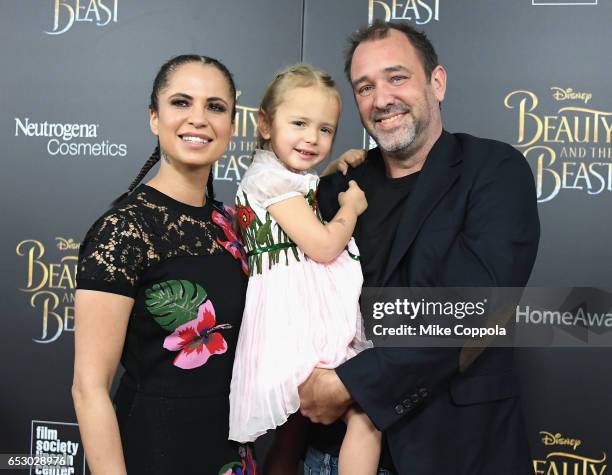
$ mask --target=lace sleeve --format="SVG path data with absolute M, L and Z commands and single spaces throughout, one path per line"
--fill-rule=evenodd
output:
M 139 278 L 147 257 L 146 243 L 141 229 L 129 215 L 115 212 L 103 216 L 90 228 L 81 244 L 79 252 L 77 280 L 77 288 L 103 291 L 120 294 L 130 297 L 135 297 L 139 282 Z

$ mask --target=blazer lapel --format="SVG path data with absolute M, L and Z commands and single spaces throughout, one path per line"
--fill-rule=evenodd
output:
M 415 187 L 403 209 L 390 252 L 383 278 L 383 285 L 386 286 L 392 274 L 412 244 L 423 223 L 432 210 L 459 177 L 460 173 L 460 167 L 456 166 L 461 160 L 461 150 L 453 135 L 443 131 L 441 136 L 432 148 L 424 165 Z

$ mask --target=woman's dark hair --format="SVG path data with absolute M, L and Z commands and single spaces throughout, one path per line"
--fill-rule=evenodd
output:
M 149 111 L 158 112 L 159 106 L 158 100 L 160 92 L 168 85 L 171 74 L 177 70 L 180 66 L 190 63 L 200 63 L 214 67 L 223 74 L 227 81 L 230 90 L 230 94 L 234 101 L 232 105 L 232 122 L 235 115 L 236 105 L 235 101 L 236 95 L 236 87 L 233 78 L 231 74 L 225 65 L 216 59 L 210 57 L 190 54 L 191 55 L 180 55 L 172 58 L 162 65 L 154 80 L 150 98 Z M 129 195 L 138 185 L 156 163 L 160 160 L 161 156 L 159 142 L 149 158 L 145 163 L 138 174 L 128 188 L 128 191 L 115 200 L 112 204 L 117 204 Z M 210 173 L 208 179 L 206 190 L 206 196 L 214 200 L 213 178 L 213 174 Z

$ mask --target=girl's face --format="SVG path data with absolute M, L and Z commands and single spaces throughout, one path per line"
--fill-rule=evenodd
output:
M 284 93 L 271 124 L 264 114 L 260 112 L 259 123 L 262 137 L 269 142 L 269 146 L 279 159 L 288 168 L 295 171 L 302 171 L 307 170 L 324 160 L 328 155 L 331 149 L 340 112 L 340 104 L 334 93 L 320 86 L 296 87 Z
M 234 102 L 227 80 L 220 71 L 213 66 L 194 62 L 183 65 L 170 74 L 167 86 L 160 91 L 158 98 L 158 111 L 150 111 L 150 126 L 153 133 L 158 136 L 162 151 L 168 156 L 171 165 L 176 166 L 180 164 L 189 167 L 209 166 L 220 158 L 227 148 L 232 131 L 232 106 Z

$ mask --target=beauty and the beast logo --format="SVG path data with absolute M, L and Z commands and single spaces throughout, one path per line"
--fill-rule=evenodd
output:
M 57 257 L 50 257 L 41 241 L 30 239 L 19 242 L 16 247 L 16 254 L 23 258 L 25 270 L 25 283 L 19 290 L 29 295 L 29 304 L 40 322 L 40 335 L 32 340 L 38 343 L 51 343 L 57 341 L 64 331 L 74 331 L 74 294 L 76 283 L 77 262 L 79 243 L 72 240 L 57 236 L 53 254 Z
M 601 475 L 605 473 L 607 466 L 606 462 L 607 458 L 607 454 L 602 451 L 600 456 L 595 457 L 587 456 L 576 453 L 577 449 L 582 446 L 582 440 L 575 438 L 568 437 L 560 433 L 552 433 L 541 430 L 540 435 L 543 445 L 547 447 L 550 452 L 542 459 L 533 459 L 534 475 Z
M 507 94 L 504 100 L 504 106 L 515 114 L 515 125 L 517 133 L 514 145 L 522 151 L 527 160 L 535 164 L 536 185 L 538 202 L 546 202 L 552 200 L 565 190 L 573 190 L 592 195 L 598 195 L 612 191 L 612 112 L 605 111 L 592 105 L 593 93 L 555 86 L 551 88 L 545 104 L 556 109 L 552 114 L 544 111 L 538 95 L 530 90 L 516 90 Z
M 368 0 L 368 23 L 372 23 L 376 17 L 385 21 L 403 20 L 413 21 L 418 25 L 423 25 L 428 23 L 433 20 L 439 21 L 440 4 L 440 0 Z
M 246 106 L 237 103 L 242 91 L 237 91 L 236 100 L 236 113 L 234 123 L 234 130 L 226 154 L 219 160 L 214 165 L 213 171 L 215 180 L 239 182 L 242 176 L 250 164 L 252 156 L 256 146 L 257 128 L 257 116 L 258 108 Z
M 117 24 L 118 14 L 118 0 L 53 0 L 53 23 L 51 31 L 44 31 L 50 35 L 59 35 L 65 33 L 71 29 L 75 22 L 89 22 L 99 27 L 106 26 L 112 22 Z

